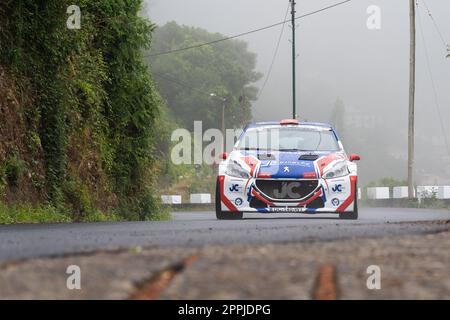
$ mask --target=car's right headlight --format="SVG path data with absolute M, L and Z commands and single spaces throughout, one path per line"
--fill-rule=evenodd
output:
M 242 178 L 246 179 L 250 178 L 250 176 L 249 172 L 245 169 L 238 163 L 236 161 L 230 160 L 227 166 L 226 170 L 226 174 L 233 177 Z
M 336 163 L 333 167 L 325 172 L 322 177 L 325 179 L 330 179 L 342 177 L 348 175 L 350 172 L 347 165 L 346 161 L 343 161 Z

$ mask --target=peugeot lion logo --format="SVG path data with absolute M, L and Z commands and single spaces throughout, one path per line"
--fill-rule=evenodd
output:
M 289 173 L 290 171 L 289 167 L 285 166 L 287 167 L 284 167 L 284 171 L 285 173 Z

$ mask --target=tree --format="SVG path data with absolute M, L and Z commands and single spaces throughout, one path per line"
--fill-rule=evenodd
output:
M 224 38 L 219 34 L 214 34 L 202 29 L 178 25 L 173 21 L 155 30 L 152 48 L 148 60 L 153 75 L 163 97 L 166 101 L 172 116 L 178 123 L 186 128 L 191 129 L 195 120 L 203 120 L 203 128 L 220 128 L 222 100 L 211 98 L 210 93 L 214 93 L 226 99 L 226 115 L 225 120 L 227 128 L 240 126 L 251 120 L 251 103 L 256 99 L 257 89 L 251 85 L 262 76 L 255 71 L 256 61 L 256 55 L 248 51 L 247 45 L 244 41 L 232 40 L 174 53 L 152 56 L 154 54 L 191 46 Z
M 0 154 L 6 154 L 5 159 L 0 158 L 0 174 L 5 164 L 9 167 L 22 161 L 26 163 L 28 180 L 20 188 L 24 190 L 37 189 L 40 196 L 17 199 L 24 201 L 30 199 L 70 208 L 75 221 L 85 218 L 96 209 L 118 212 L 123 218 L 136 219 L 149 219 L 156 218 L 158 202 L 154 195 L 155 172 L 159 163 L 153 152 L 159 135 L 158 128 L 162 101 L 151 78 L 143 58 L 143 51 L 150 47 L 153 25 L 139 15 L 143 0 L 114 1 L 108 0 L 89 1 L 85 0 L 76 1 L 82 12 L 81 26 L 80 30 L 69 30 L 66 25 L 67 9 L 73 3 L 68 0 L 43 0 L 0 1 L 0 67 L 4 67 L 25 94 L 32 97 L 14 109 L 8 100 L 5 104 L 10 111 L 0 115 L 0 129 L 8 120 L 4 114 L 14 114 L 23 126 L 21 134 L 25 143 L 0 143 Z M 3 91 L 11 91 L 11 86 Z

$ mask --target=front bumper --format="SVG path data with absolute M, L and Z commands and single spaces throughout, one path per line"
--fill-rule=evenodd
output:
M 350 212 L 354 210 L 354 204 L 356 192 L 357 179 L 357 175 L 349 175 L 344 177 L 333 179 L 318 179 L 305 181 L 305 179 L 293 180 L 291 178 L 290 182 L 297 182 L 297 186 L 306 184 L 305 188 L 310 188 L 302 193 L 298 193 L 298 197 L 293 196 L 278 198 L 274 198 L 273 193 L 266 188 L 261 191 L 261 183 L 256 183 L 256 178 L 246 179 L 235 178 L 227 175 L 221 175 L 218 179 L 219 185 L 221 204 L 222 211 L 256 212 L 265 213 L 279 213 L 283 212 L 302 213 L 335 213 Z M 280 194 L 284 190 L 277 190 L 276 196 Z M 275 179 L 258 179 L 261 180 L 276 180 L 273 182 L 280 182 Z

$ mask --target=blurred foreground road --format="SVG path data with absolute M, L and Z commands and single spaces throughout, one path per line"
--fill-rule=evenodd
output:
M 83 298 L 144 299 L 167 298 L 171 299 L 228 298 L 292 299 L 331 298 L 410 298 L 415 299 L 450 298 L 450 213 L 446 211 L 419 209 L 389 209 L 367 208 L 361 210 L 359 221 L 342 221 L 331 215 L 245 215 L 244 221 L 217 221 L 212 212 L 187 212 L 173 213 L 173 220 L 165 222 L 147 222 L 0 226 L 0 298 L 57 298 L 78 299 Z M 67 290 L 66 285 L 66 267 L 74 264 L 80 266 L 82 271 L 82 290 Z M 371 264 L 381 268 L 382 290 L 369 290 L 366 285 L 367 269 Z

